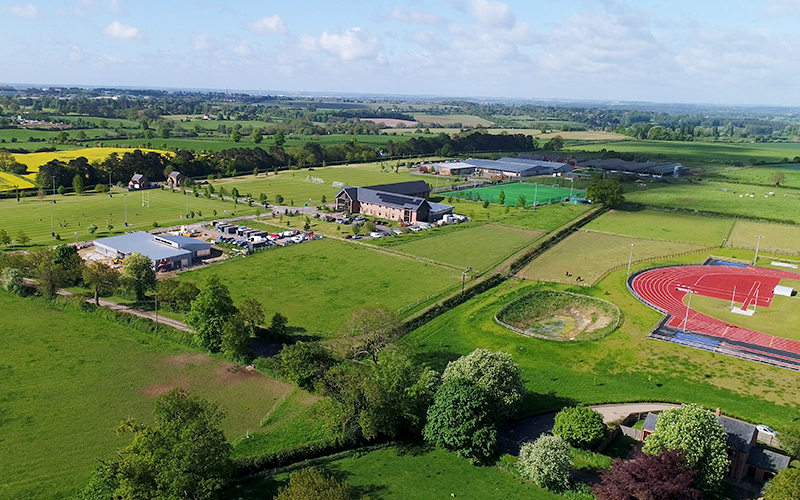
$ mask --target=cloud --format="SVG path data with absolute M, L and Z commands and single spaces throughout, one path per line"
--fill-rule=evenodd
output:
M 443 22 L 442 18 L 436 14 L 431 12 L 417 11 L 408 11 L 405 7 L 398 5 L 394 9 L 387 17 L 387 19 L 405 23 L 435 25 L 442 24 Z
M 118 21 L 114 21 L 103 29 L 103 34 L 110 37 L 124 40 L 139 39 L 144 38 L 139 29 L 133 26 L 123 24 Z
M 800 0 L 770 0 L 767 2 L 766 13 L 772 15 L 776 16 L 789 15 L 796 16 L 800 15 Z
M 288 32 L 287 24 L 279 15 L 275 14 L 275 15 L 265 17 L 250 22 L 245 25 L 246 29 L 254 33 L 267 34 L 284 34 Z
M 318 47 L 328 53 L 346 61 L 362 59 L 370 59 L 377 58 L 380 53 L 380 43 L 377 38 L 365 32 L 359 27 L 355 27 L 343 31 L 339 33 L 333 33 L 323 32 L 321 36 L 311 45 L 308 44 L 312 41 L 306 38 L 303 43 L 307 46 Z
M 192 37 L 194 51 L 214 51 L 218 49 L 219 45 L 217 41 L 212 38 L 209 34 L 197 34 Z
M 514 27 L 516 20 L 515 16 L 508 5 L 502 2 L 491 0 L 472 0 L 470 7 L 470 15 L 477 24 L 493 28 L 503 28 L 510 29 Z
M 3 9 L 13 15 L 20 17 L 31 18 L 35 18 L 39 17 L 39 13 L 35 6 L 29 3 L 28 4 L 11 6 Z

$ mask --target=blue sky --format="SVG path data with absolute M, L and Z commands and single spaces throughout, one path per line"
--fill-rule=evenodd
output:
M 736 104 L 800 105 L 800 0 L 659 1 L 639 0 L 424 0 L 276 1 L 108 0 L 26 1 L 0 0 L 0 82 L 13 83 L 187 88 L 278 91 L 571 99 Z

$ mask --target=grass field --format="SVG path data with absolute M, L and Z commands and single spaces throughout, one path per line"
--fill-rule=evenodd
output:
M 730 300 L 707 297 L 700 295 L 693 295 L 691 305 L 692 309 L 707 315 L 738 326 L 767 334 L 789 339 L 800 341 L 800 298 L 796 297 L 774 296 L 769 307 L 758 307 L 755 314 L 749 317 L 730 312 L 731 304 Z M 796 289 L 800 288 L 800 281 L 794 280 L 787 280 L 783 285 L 792 287 Z M 741 306 L 740 300 L 736 305 Z
M 0 463 L 0 498 L 30 499 L 75 498 L 76 490 L 84 486 L 97 458 L 112 458 L 115 449 L 129 442 L 130 436 L 120 437 L 113 431 L 121 421 L 130 417 L 147 422 L 151 416 L 153 398 L 173 387 L 182 387 L 219 404 L 228 413 L 222 425 L 229 440 L 258 427 L 258 423 L 277 400 L 290 390 L 291 386 L 254 372 L 231 372 L 231 364 L 86 312 L 59 309 L 40 299 L 22 299 L 0 291 L 0 310 L 15 313 L 5 315 L 0 328 L 0 434 L 4 458 Z
M 454 212 L 468 216 L 474 221 L 483 222 L 489 222 L 500 225 L 538 231 L 549 232 L 556 229 L 593 208 L 588 205 L 573 205 L 566 203 L 560 203 L 539 207 L 534 210 L 491 204 L 484 209 L 482 202 L 475 202 L 449 197 L 441 197 L 437 195 L 431 198 L 437 202 L 455 206 Z
M 328 239 L 262 252 L 247 258 L 238 258 L 215 264 L 203 269 L 180 274 L 179 278 L 198 282 L 210 274 L 217 274 L 230 290 L 235 302 L 239 303 L 246 298 L 254 298 L 262 301 L 267 319 L 277 311 L 288 317 L 290 326 L 303 328 L 310 334 L 329 338 L 353 309 L 366 305 L 379 305 L 395 310 L 460 283 L 461 273 L 452 269 L 388 254 L 369 247 Z
M 757 236 L 763 236 L 759 244 L 759 249 L 773 253 L 792 254 L 800 254 L 800 227 L 791 225 L 771 223 L 760 223 L 751 221 L 737 220 L 727 244 L 731 247 L 749 249 L 755 249 L 757 242 Z
M 241 205 L 234 206 L 233 202 L 223 202 L 217 199 L 210 199 L 155 189 L 142 192 L 124 193 L 115 189 L 112 194 L 91 193 L 80 196 L 72 194 L 56 195 L 54 204 L 52 194 L 43 201 L 35 197 L 24 197 L 18 202 L 14 199 L 0 199 L 0 213 L 4 214 L 0 222 L 0 229 L 5 229 L 13 239 L 22 230 L 31 238 L 31 245 L 52 244 L 58 243 L 51 235 L 51 215 L 56 235 L 60 235 L 65 242 L 89 240 L 121 233 L 132 230 L 153 230 L 153 222 L 158 222 L 159 226 L 165 227 L 187 223 L 180 219 L 187 209 L 195 211 L 196 215 L 192 222 L 214 219 L 213 209 L 221 216 L 226 209 L 230 216 L 235 210 L 241 215 L 253 214 L 257 209 Z M 142 206 L 142 193 L 149 198 L 149 208 Z M 93 224 L 98 226 L 98 231 L 92 236 L 87 230 Z M 124 227 L 126 204 L 129 227 Z M 113 225 L 113 230 L 107 231 L 107 224 Z
M 601 277 L 609 269 L 627 263 L 633 245 L 632 260 L 636 260 L 664 256 L 701 249 L 703 245 L 657 241 L 585 231 L 580 231 L 573 234 L 533 261 L 518 274 L 524 279 L 561 282 L 576 282 L 577 277 L 582 277 L 583 283 L 590 284 Z M 567 277 L 567 272 L 573 276 Z
M 332 475 L 343 478 L 360 494 L 375 499 L 413 499 L 451 498 L 451 494 L 458 498 L 494 500 L 502 499 L 554 500 L 565 497 L 551 493 L 496 467 L 477 467 L 451 453 L 442 450 L 411 447 L 392 447 L 332 460 L 323 460 L 319 466 Z M 230 490 L 226 496 L 226 500 L 243 499 L 271 499 L 288 479 L 289 473 L 283 473 L 275 476 L 262 478 Z
M 648 210 L 631 212 L 627 211 L 613 210 L 595 219 L 585 226 L 586 229 L 608 233 L 647 239 L 688 243 L 706 246 L 721 245 L 727 236 L 734 223 L 734 219 L 722 219 L 671 213 Z
M 503 191 L 505 195 L 504 205 L 517 206 L 519 196 L 525 196 L 525 206 L 530 206 L 546 204 L 557 202 L 570 195 L 577 196 L 582 196 L 584 191 L 543 185 L 521 182 L 507 184 L 441 193 L 442 196 L 478 201 L 488 201 L 492 203 L 499 203 L 499 192 Z
M 409 241 L 398 245 L 393 245 L 391 249 L 423 257 L 465 268 L 470 267 L 479 273 L 487 271 L 492 266 L 539 238 L 544 233 L 488 224 L 477 227 L 453 231 L 449 231 L 443 235 L 413 240 L 414 234 L 408 236 Z
M 627 183 L 625 197 L 628 202 L 660 207 L 678 208 L 719 213 L 750 218 L 767 218 L 777 220 L 787 220 L 800 224 L 800 193 L 796 190 L 781 188 L 772 188 L 716 182 L 706 182 L 690 184 L 674 182 L 670 184 L 648 184 L 646 188 L 637 188 Z M 774 196 L 763 196 L 769 192 L 774 192 Z M 751 193 L 753 197 L 743 197 Z
M 800 164 L 796 163 L 789 164 L 752 167 L 743 168 L 739 167 L 720 168 L 714 171 L 713 177 L 724 181 L 728 181 L 751 184 L 774 185 L 773 176 L 777 173 L 782 173 L 785 178 L 780 185 L 784 187 L 800 188 Z
M 464 126 L 470 126 L 474 127 L 480 125 L 484 127 L 488 127 L 493 125 L 493 122 L 473 115 L 436 115 L 421 113 L 414 113 L 413 116 L 417 122 L 428 123 L 433 123 L 445 126 L 451 125 L 455 123 L 460 123 Z

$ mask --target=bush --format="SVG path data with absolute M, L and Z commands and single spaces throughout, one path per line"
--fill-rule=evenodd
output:
M 288 484 L 281 489 L 275 499 L 278 500 L 302 500 L 314 498 L 329 500 L 349 500 L 352 495 L 352 488 L 343 480 L 339 480 L 333 477 L 323 473 L 312 467 L 308 467 L 290 474 Z
M 5 267 L 0 272 L 0 284 L 6 291 L 17 294 L 23 293 L 23 273 L 20 269 L 9 267 Z
M 543 435 L 534 442 L 527 442 L 521 447 L 517 467 L 521 474 L 539 486 L 554 491 L 563 491 L 569 487 L 570 479 L 570 470 L 572 462 L 570 448 L 566 441 L 557 436 Z
M 800 469 L 788 468 L 778 473 L 764 488 L 764 500 L 795 500 L 800 498 Z
M 608 429 L 604 423 L 602 415 L 590 408 L 583 406 L 565 408 L 555 416 L 555 424 L 553 430 L 553 434 L 561 437 L 574 447 L 589 449 L 600 443 L 607 435 Z
M 639 454 L 632 460 L 616 460 L 609 471 L 603 473 L 601 482 L 592 489 L 598 500 L 636 499 L 659 500 L 699 500 L 705 497 L 694 485 L 694 480 L 696 472 L 687 466 L 681 453 L 677 451 L 667 451 L 659 455 L 651 455 Z

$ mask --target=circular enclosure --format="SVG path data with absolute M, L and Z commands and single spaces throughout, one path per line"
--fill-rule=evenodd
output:
M 620 313 L 618 307 L 610 302 L 592 297 L 567 292 L 547 291 L 536 291 L 524 295 L 502 307 L 495 315 L 495 320 L 503 326 L 519 334 L 557 341 L 582 341 L 599 339 L 616 329 L 619 325 Z

